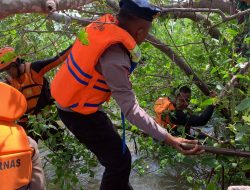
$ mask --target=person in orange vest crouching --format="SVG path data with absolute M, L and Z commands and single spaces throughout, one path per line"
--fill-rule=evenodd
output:
M 35 126 L 28 125 L 28 114 L 32 115 L 36 115 L 40 113 L 45 106 L 54 104 L 54 101 L 51 96 L 50 91 L 49 82 L 44 76 L 48 71 L 57 66 L 65 60 L 69 52 L 70 47 L 62 52 L 58 55 L 53 58 L 41 61 L 37 61 L 30 63 L 24 61 L 21 57 L 17 55 L 12 47 L 5 47 L 0 49 L 0 67 L 1 81 L 6 83 L 12 86 L 21 92 L 25 96 L 27 103 L 27 109 L 26 113 L 18 122 L 25 129 L 29 136 L 30 136 L 38 142 L 39 139 L 44 140 L 48 139 L 50 135 L 56 135 L 56 145 L 51 145 L 53 150 L 57 150 L 64 147 L 62 147 L 62 139 L 64 131 L 57 123 L 53 121 L 48 122 L 57 128 L 50 128 L 45 130 L 42 134 L 38 135 L 29 131 Z
M 160 141 L 177 149 L 184 154 L 197 154 L 202 152 L 196 145 L 193 149 L 186 150 L 181 147 L 182 142 L 197 144 L 197 142 L 171 136 L 166 130 L 158 125 L 139 105 L 132 89 L 129 77 L 133 69 L 140 58 L 140 50 L 138 46 L 144 41 L 151 27 L 153 19 L 160 11 L 144 0 L 120 0 L 120 10 L 117 16 L 109 14 L 104 15 L 94 22 L 87 26 L 85 30 L 88 36 L 88 45 L 83 44 L 77 38 L 71 50 L 70 54 L 55 76 L 51 84 L 51 93 L 57 104 L 59 116 L 63 122 L 81 143 L 85 144 L 87 148 L 95 154 L 100 162 L 105 168 L 100 186 L 100 190 L 132 190 L 129 179 L 131 168 L 131 155 L 129 150 L 106 114 L 102 111 L 101 104 L 113 97 L 121 109 L 122 113 L 122 121 L 125 118 L 151 136 Z
M 23 128 L 15 123 L 16 120 L 22 116 L 25 112 L 27 108 L 27 103 L 25 98 L 19 91 L 12 87 L 4 83 L 0 82 L 0 97 L 1 101 L 0 110 L 0 190 L 45 190 L 45 180 L 43 171 L 41 163 L 39 156 L 39 152 L 37 148 L 37 144 L 34 140 L 27 136 Z
M 187 86 L 183 86 L 181 87 L 175 91 L 175 95 L 174 100 L 172 100 L 168 97 L 162 97 L 158 99 L 155 103 L 154 107 L 155 115 L 156 113 L 155 121 L 162 126 L 170 131 L 171 131 L 172 134 L 176 136 L 181 135 L 181 133 L 177 131 L 177 126 L 181 125 L 185 127 L 185 132 L 188 138 L 192 139 L 193 138 L 190 134 L 190 127 L 193 126 L 201 126 L 206 125 L 206 124 L 210 119 L 213 113 L 215 106 L 216 105 L 209 105 L 200 115 L 196 115 L 191 113 L 191 110 L 187 110 L 190 102 L 191 96 L 191 89 Z M 215 93 L 211 91 L 211 97 L 215 97 Z

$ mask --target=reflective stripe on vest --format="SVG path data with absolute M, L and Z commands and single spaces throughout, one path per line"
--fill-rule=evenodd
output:
M 76 62 L 71 52 L 70 53 L 70 59 L 72 64 L 71 66 L 67 57 L 66 62 L 68 69 L 70 73 L 75 79 L 76 80 L 80 83 L 86 86 L 89 84 L 89 83 L 84 80 L 84 77 L 90 79 L 92 79 L 92 76 L 83 71 L 80 67 Z M 111 92 L 110 89 L 106 88 L 103 88 L 99 86 L 97 86 L 98 84 L 93 86 L 94 89 L 99 90 L 105 92 Z M 106 85 L 106 82 L 104 80 L 98 79 L 97 78 L 97 82 L 98 82 L 102 83 Z M 72 67 L 73 67 L 79 72 L 81 76 L 78 75 L 73 71 Z M 87 106 L 91 103 L 85 103 L 84 106 L 91 107 L 91 106 Z M 98 106 L 92 106 L 93 107 L 97 107 L 102 103 L 99 103 Z M 72 104 L 76 106 L 73 107 L 76 107 L 78 105 L 76 104 Z M 70 108 L 72 108 L 72 107 L 71 105 Z M 93 104 L 96 105 L 98 104 Z
M 86 31 L 88 34 L 89 45 L 84 45 L 77 39 L 74 44 L 68 57 L 56 75 L 51 84 L 51 92 L 52 96 L 62 108 L 68 108 L 79 113 L 86 114 L 90 114 L 96 112 L 99 106 L 110 98 L 111 92 L 105 81 L 104 77 L 95 70 L 95 67 L 100 57 L 106 49 L 112 45 L 121 43 L 130 53 L 131 61 L 138 61 L 140 56 L 140 51 L 135 41 L 129 33 L 117 26 L 117 22 L 116 18 L 108 14 L 102 17 L 96 22 L 92 23 L 86 27 Z
M 30 63 L 25 63 L 25 73 L 21 75 L 18 79 L 13 79 L 10 81 L 9 81 L 11 86 L 12 86 L 21 92 L 25 97 L 27 101 L 27 113 L 32 113 L 34 110 L 36 106 L 41 93 L 43 82 L 43 77 L 42 77 L 34 72 L 33 75 L 31 74 L 30 69 Z M 32 77 L 36 77 L 36 81 L 41 81 L 41 83 L 39 84 L 35 82 L 34 81 Z

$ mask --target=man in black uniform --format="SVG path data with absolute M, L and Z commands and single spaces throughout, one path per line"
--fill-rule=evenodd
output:
M 212 115 L 215 107 L 214 105 L 210 105 L 199 115 L 195 115 L 191 113 L 191 110 L 188 110 L 188 106 L 191 98 L 191 89 L 187 86 L 181 86 L 183 87 L 179 88 L 175 94 L 175 96 L 174 100 L 170 100 L 168 97 L 164 98 L 160 98 L 156 101 L 154 109 L 156 113 L 156 121 L 164 127 L 167 128 L 171 128 L 174 135 L 180 135 L 180 134 L 177 130 L 177 125 L 181 125 L 185 127 L 185 131 L 187 135 L 190 135 L 190 127 L 193 126 L 201 126 L 206 125 L 207 121 L 208 122 Z M 215 98 L 215 93 L 211 92 L 210 96 Z

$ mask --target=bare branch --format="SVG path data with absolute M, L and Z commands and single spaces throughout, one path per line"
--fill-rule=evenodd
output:
M 250 9 L 246 9 L 248 10 L 241 11 L 236 14 L 229 16 L 225 17 L 224 22 L 232 20 L 243 16 L 248 15 L 250 14 Z
M 218 154 L 226 155 L 230 156 L 234 156 L 250 158 L 250 151 L 244 151 L 225 148 L 220 148 L 208 146 L 202 145 L 198 145 L 199 148 L 205 150 L 205 152 L 209 153 Z M 182 143 L 183 148 L 185 148 L 189 149 L 194 147 L 195 145 L 192 144 Z
M 174 12 L 211 12 L 219 14 L 222 17 L 223 21 L 226 17 L 224 13 L 219 9 L 202 8 L 164 8 L 163 7 L 162 12 L 163 15 L 167 13 Z
M 228 190 L 246 190 L 250 188 L 250 186 L 230 186 L 229 185 Z
M 89 19 L 85 18 L 77 17 L 70 16 L 63 14 L 55 12 L 54 12 L 50 14 L 49 13 L 49 17 L 53 20 L 60 23 L 68 24 L 72 22 L 72 21 L 76 21 L 79 24 L 85 26 L 91 22 L 93 21 L 93 19 Z
M 0 8 L 1 6 L 0 13 L 0 19 L 2 19 L 8 16 L 18 13 L 49 13 L 50 11 L 59 10 L 73 9 L 95 1 L 97 0 L 27 0 L 2 0 L 4 1 L 0 1 Z
M 175 13 L 175 12 L 179 13 L 188 12 L 186 13 L 193 12 L 200 12 L 215 13 L 219 14 L 222 18 L 222 22 L 226 22 L 243 16 L 248 15 L 250 14 L 250 9 L 248 9 L 244 11 L 242 11 L 230 16 L 226 16 L 220 9 L 201 8 L 163 8 L 162 11 L 162 15 L 164 15 L 170 13 Z
M 234 3 L 229 0 L 199 0 L 201 1 L 196 1 L 192 3 L 191 7 L 194 8 L 205 8 L 218 9 L 222 11 L 224 13 L 231 14 L 235 14 L 236 12 L 236 7 L 235 3 Z M 185 2 L 186 3 L 178 3 L 170 5 L 164 6 L 166 8 L 186 8 L 190 7 L 190 4 Z
M 246 15 L 250 15 L 250 9 L 247 9 L 247 10 L 239 12 L 238 13 L 227 17 L 221 22 L 216 24 L 209 28 L 211 29 L 217 27 L 223 23 L 227 22 L 234 19 L 239 18 Z

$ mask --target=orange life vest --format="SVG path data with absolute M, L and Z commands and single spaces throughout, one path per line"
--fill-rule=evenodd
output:
M 0 190 L 14 190 L 26 186 L 30 183 L 32 174 L 32 158 L 33 150 L 30 148 L 28 138 L 23 128 L 19 126 L 14 123 L 16 119 L 20 118 L 26 111 L 27 105 L 25 98 L 19 91 L 12 87 L 4 83 L 0 83 L 0 97 L 1 101 L 0 114 Z
M 18 90 L 25 96 L 27 103 L 27 113 L 32 113 L 34 110 L 36 106 L 41 93 L 43 82 L 43 77 L 39 76 L 36 72 L 31 72 L 30 67 L 30 63 L 25 63 L 25 72 L 17 79 L 13 79 L 9 81 L 10 85 L 17 89 Z
M 170 127 L 172 129 L 176 127 L 177 126 L 171 123 L 168 114 L 165 119 L 166 120 L 162 120 L 162 113 L 166 110 L 171 111 L 175 110 L 175 108 L 173 104 L 171 102 L 168 97 L 164 97 L 166 98 L 160 98 L 156 101 L 154 106 L 154 110 L 156 114 L 155 120 L 157 123 L 165 128 L 169 128 Z
M 103 16 L 95 22 L 92 23 L 85 28 L 88 35 L 89 45 L 84 45 L 77 39 L 74 44 L 68 57 L 56 75 L 51 84 L 51 93 L 53 97 L 62 108 L 69 108 L 74 111 L 83 114 L 90 114 L 96 112 L 99 106 L 110 98 L 111 92 L 105 81 L 104 77 L 95 70 L 95 67 L 100 57 L 107 48 L 113 44 L 121 43 L 130 53 L 132 62 L 138 62 L 140 57 L 140 51 L 133 37 L 126 31 L 118 26 L 117 27 L 118 22 L 116 18 L 109 14 Z

